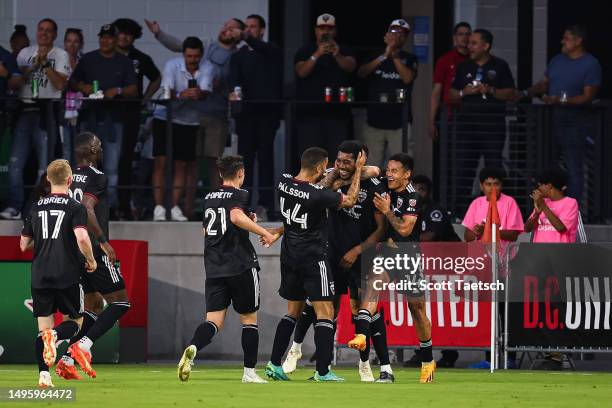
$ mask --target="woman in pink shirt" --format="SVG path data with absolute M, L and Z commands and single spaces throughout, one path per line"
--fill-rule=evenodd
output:
M 534 202 L 534 210 L 525 224 L 525 232 L 533 232 L 532 242 L 547 243 L 574 243 L 576 239 L 579 213 L 577 200 L 564 195 L 567 182 L 567 173 L 560 169 L 553 168 L 544 172 L 538 179 L 538 187 L 530 196 Z

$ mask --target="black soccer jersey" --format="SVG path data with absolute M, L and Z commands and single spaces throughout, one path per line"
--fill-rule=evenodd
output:
M 416 225 L 415 228 L 419 227 L 419 233 L 428 232 L 433 232 L 433 241 L 444 242 L 460 242 L 461 240 L 454 230 L 451 220 L 452 216 L 450 212 L 445 210 L 436 203 L 431 203 L 431 204 L 423 208 Z
M 32 264 L 32 287 L 38 289 L 62 289 L 78 283 L 80 274 L 84 271 L 85 259 L 79 249 L 73 229 L 82 228 L 87 229 L 87 212 L 85 207 L 65 194 L 51 194 L 40 199 L 32 206 L 31 210 L 24 223 L 22 235 L 31 237 L 34 241 L 34 258 Z
M 376 228 L 376 222 L 374 216 L 376 209 L 373 202 L 375 193 L 383 194 L 387 190 L 380 179 L 376 178 L 371 178 L 360 182 L 360 187 L 356 204 L 352 207 L 339 209 L 330 213 L 329 230 L 329 242 L 331 250 L 336 256 L 342 256 L 352 248 L 361 243 L 370 236 Z M 350 185 L 345 185 L 337 191 L 345 194 L 349 191 Z
M 400 192 L 390 191 L 391 199 L 391 207 L 397 217 L 402 218 L 407 215 L 417 217 L 420 215 L 422 206 L 422 200 L 410 182 L 406 188 Z M 420 233 L 418 225 L 415 224 L 412 233 L 406 237 L 402 237 L 391 225 L 389 228 L 389 235 L 393 240 L 395 242 L 418 242 Z
M 108 180 L 105 174 L 93 166 L 76 167 L 73 171 L 73 182 L 70 188 L 71 197 L 80 202 L 85 194 L 97 200 L 94 210 L 97 220 L 105 236 L 109 239 L 109 207 L 107 195 L 107 190 Z M 93 246 L 97 245 L 97 241 L 90 231 L 90 236 Z
M 228 186 L 221 186 L 218 190 L 210 192 L 205 196 L 203 226 L 205 230 L 205 242 L 204 257 L 206 274 L 207 278 L 218 278 L 239 275 L 247 269 L 259 268 L 257 256 L 249 238 L 249 232 L 236 226 L 231 222 L 230 215 L 231 210 L 237 208 L 248 214 L 249 191 Z
M 327 208 L 337 209 L 341 205 L 342 194 L 307 182 L 295 179 L 291 175 L 283 174 L 277 188 L 280 199 L 280 209 L 283 217 L 284 233 L 281 248 L 281 262 L 291 266 L 301 266 L 322 260 L 326 257 L 328 240 L 327 227 Z

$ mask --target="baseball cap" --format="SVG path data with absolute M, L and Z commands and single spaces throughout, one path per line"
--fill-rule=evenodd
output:
M 335 27 L 335 18 L 333 15 L 325 13 L 317 17 L 316 26 L 326 26 Z
M 115 26 L 111 24 L 104 24 L 100 29 L 98 36 L 109 35 L 113 36 L 117 36 L 118 34 L 117 30 Z
M 389 30 L 393 27 L 397 27 L 403 29 L 407 31 L 410 31 L 410 26 L 405 20 L 401 19 L 394 19 L 389 26 Z

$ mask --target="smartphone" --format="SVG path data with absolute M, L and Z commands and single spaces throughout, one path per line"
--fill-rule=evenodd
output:
M 188 82 L 188 88 L 198 88 L 198 84 L 196 79 L 189 79 Z
M 321 42 L 331 42 L 333 39 L 331 34 L 323 34 L 321 37 Z

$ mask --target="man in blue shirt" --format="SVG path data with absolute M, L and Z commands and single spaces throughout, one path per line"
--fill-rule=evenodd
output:
M 600 62 L 585 49 L 586 31 L 582 26 L 571 26 L 566 29 L 561 42 L 562 46 L 561 53 L 555 56 L 550 62 L 542 80 L 521 92 L 521 97 L 530 97 L 536 95 L 542 95 L 542 99 L 546 104 L 554 106 L 552 120 L 554 144 L 558 154 L 562 156 L 569 175 L 567 195 L 580 201 L 584 183 L 584 162 L 587 136 L 593 122 L 588 107 L 596 96 L 602 81 L 602 72 Z M 564 109 L 569 105 L 572 109 Z

